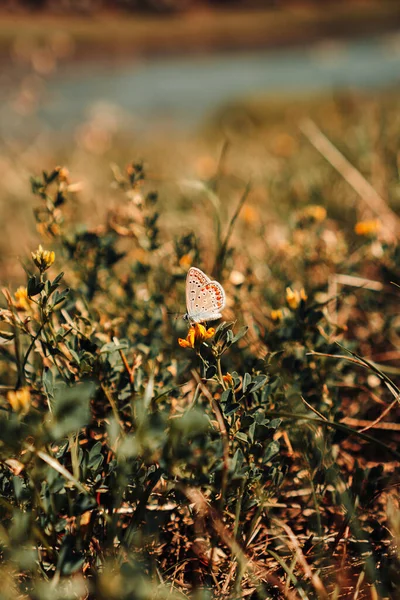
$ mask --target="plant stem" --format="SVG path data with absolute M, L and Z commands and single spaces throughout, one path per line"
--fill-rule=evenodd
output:
M 70 449 L 72 469 L 75 479 L 79 480 L 80 476 L 79 461 L 77 448 L 78 446 L 78 437 L 74 434 L 69 434 L 69 449 Z
M 112 411 L 116 420 L 120 427 L 121 435 L 124 435 L 124 431 L 123 424 L 119 415 L 117 406 L 112 395 L 108 389 L 104 384 L 105 383 L 101 383 L 101 387 L 112 409 Z
M 219 355 L 216 360 L 217 369 L 218 377 L 220 383 L 224 390 L 228 389 L 227 388 L 227 385 L 224 380 L 223 377 L 221 365 L 221 358 Z

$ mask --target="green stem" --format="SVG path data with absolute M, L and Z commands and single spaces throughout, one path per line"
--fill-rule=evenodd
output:
M 278 554 L 271 550 L 267 547 L 266 549 L 267 553 L 275 559 L 285 572 L 288 576 L 291 582 L 300 595 L 304 600 L 308 600 L 308 597 L 299 585 L 299 581 L 298 580 L 292 571 Z
M 235 223 L 244 204 L 249 194 L 251 188 L 250 183 L 248 183 L 240 199 L 237 207 L 234 214 L 231 219 L 228 228 L 224 241 L 220 243 L 218 253 L 216 259 L 215 264 L 212 271 L 215 276 L 219 278 L 223 270 L 228 246 L 234 227 Z
M 223 377 L 221 365 L 221 359 L 219 355 L 216 360 L 217 369 L 218 377 L 220 383 L 224 390 L 228 389 L 227 388 L 227 385 L 224 380 Z
M 43 329 L 45 325 L 45 321 L 43 321 L 39 328 L 37 332 L 32 339 L 27 351 L 25 354 L 22 364 L 22 372 L 25 378 L 25 368 L 30 354 L 33 348 Z
M 233 531 L 233 535 L 235 539 L 239 542 L 238 538 L 240 519 L 240 514 L 242 505 L 242 501 L 247 480 L 247 478 L 243 478 L 240 487 L 239 494 L 236 505 L 235 512 L 235 519 Z
M 79 459 L 78 454 L 78 438 L 74 433 L 69 436 L 69 446 L 71 457 L 71 461 L 73 474 L 76 480 L 80 479 Z
M 189 408 L 189 410 L 190 410 L 195 407 L 197 401 L 200 394 L 201 388 L 200 383 L 198 383 L 195 390 L 192 402 Z
M 126 530 L 122 540 L 121 549 L 129 549 L 133 541 L 135 530 L 139 528 L 145 514 L 146 506 L 153 490 L 159 481 L 162 475 L 162 470 L 159 466 L 149 477 L 146 489 L 144 491 L 137 505 L 129 525 Z M 120 559 L 122 560 L 122 555 L 120 555 Z
M 125 434 L 123 423 L 121 420 L 118 410 L 117 406 L 112 395 L 109 391 L 107 387 L 102 383 L 101 382 L 101 387 L 112 409 L 113 414 L 116 421 L 119 424 L 120 428 L 121 435 L 124 436 Z
M 311 468 L 310 471 L 310 483 L 312 492 L 312 496 L 317 519 L 317 528 L 318 534 L 321 539 L 322 536 L 322 527 L 321 516 L 318 502 L 314 484 L 311 472 Z

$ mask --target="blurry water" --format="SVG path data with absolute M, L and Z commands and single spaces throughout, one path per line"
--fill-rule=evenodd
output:
M 86 119 L 93 107 L 103 103 L 125 109 L 125 127 L 150 130 L 163 123 L 175 127 L 190 129 L 196 126 L 210 113 L 224 103 L 259 94 L 284 94 L 289 95 L 348 88 L 370 88 L 395 84 L 400 81 L 400 53 L 398 40 L 394 36 L 347 43 L 318 45 L 310 48 L 231 54 L 216 54 L 198 57 L 155 58 L 113 66 L 84 60 L 79 64 L 64 65 L 47 82 L 45 100 L 36 113 L 38 120 L 35 125 L 67 130 Z M 0 125 L 4 132 L 22 133 L 27 130 L 28 117 L 18 117 L 3 96 L 0 106 Z

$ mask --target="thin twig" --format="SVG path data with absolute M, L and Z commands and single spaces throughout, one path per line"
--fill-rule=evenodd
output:
M 44 452 L 40 450 L 36 450 L 33 446 L 29 445 L 26 448 L 30 451 L 36 454 L 39 458 L 45 462 L 55 470 L 61 474 L 65 479 L 69 481 L 80 491 L 86 495 L 90 494 L 89 490 L 78 480 L 60 463 L 54 458 Z
M 328 595 L 326 590 L 320 578 L 317 573 L 313 572 L 311 568 L 307 562 L 300 546 L 297 538 L 290 527 L 285 523 L 281 521 L 276 520 L 276 523 L 286 532 L 288 536 L 298 561 L 302 568 L 306 577 L 310 579 L 319 597 L 324 600 L 328 600 Z
M 222 271 L 224 266 L 225 258 L 230 238 L 233 232 L 234 226 L 242 208 L 249 194 L 252 185 L 248 183 L 240 199 L 237 207 L 235 212 L 230 221 L 226 235 L 224 240 L 221 245 L 217 255 L 216 260 L 212 272 L 216 277 L 220 277 Z
M 326 421 L 328 419 L 320 413 L 320 412 L 307 402 L 303 396 L 301 396 L 301 399 L 304 404 L 321 419 Z
M 385 238 L 389 241 L 394 241 L 400 236 L 400 221 L 397 215 L 391 209 L 386 202 L 378 193 L 375 189 L 364 177 L 343 155 L 322 132 L 314 122 L 310 119 L 304 119 L 300 125 L 300 129 L 311 143 L 332 166 L 336 169 L 359 196 L 368 208 L 375 213 L 382 223 L 385 233 Z
M 120 427 L 121 434 L 124 435 L 125 433 L 124 428 L 124 424 L 120 417 L 117 405 L 111 393 L 104 384 L 105 383 L 101 383 L 101 387 L 112 409 L 113 415 Z
M 343 418 L 342 422 L 352 426 L 358 426 L 363 428 L 359 432 L 364 432 L 370 429 L 378 429 L 392 431 L 400 431 L 400 423 L 383 422 L 383 423 L 380 422 L 388 413 L 392 408 L 398 404 L 398 400 L 394 400 L 391 405 L 388 406 L 375 421 L 371 421 L 363 419 L 359 419 L 350 417 Z

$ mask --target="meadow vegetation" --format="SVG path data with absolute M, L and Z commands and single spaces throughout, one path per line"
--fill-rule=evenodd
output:
M 375 97 L 346 96 L 277 110 L 258 101 L 228 108 L 213 120 L 195 152 L 159 144 L 151 164 L 127 161 L 124 137 L 109 131 L 102 154 L 83 139 L 61 166 L 33 172 L 29 203 L 17 174 L 27 172 L 28 152 L 11 163 L 2 182 L 2 212 L 8 224 L 1 269 L 12 285 L 4 287 L 0 321 L 0 508 L 1 598 L 139 600 L 154 598 L 233 599 L 398 598 L 399 582 L 399 415 L 399 259 L 398 234 L 399 176 L 397 92 Z M 228 298 L 223 320 L 212 331 L 199 327 L 190 335 L 183 319 L 186 271 L 193 264 L 222 282 Z M 20 229 L 9 208 L 18 195 L 20 204 Z M 21 252 L 21 231 L 29 232 L 30 251 Z M 36 238 L 21 213 L 34 215 Z M 334 154 L 335 148 L 357 168 L 353 171 Z M 91 187 L 79 185 L 85 171 Z

